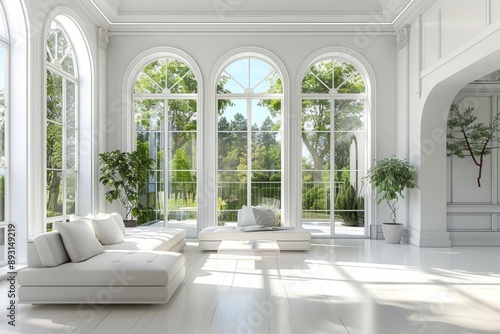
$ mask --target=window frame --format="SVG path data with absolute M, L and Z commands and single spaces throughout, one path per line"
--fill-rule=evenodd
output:
M 370 78 L 363 67 L 354 58 L 338 52 L 325 52 L 307 63 L 307 66 L 303 67 L 302 76 L 299 76 L 298 85 L 299 89 L 300 121 L 301 125 L 303 118 L 302 104 L 304 100 L 325 100 L 329 102 L 332 115 L 335 108 L 335 102 L 339 100 L 362 100 L 364 107 L 364 115 L 365 121 L 363 134 L 365 134 L 365 168 L 360 170 L 367 170 L 369 168 L 370 140 L 370 96 Z M 302 82 L 311 68 L 317 64 L 327 60 L 332 61 L 332 74 L 334 73 L 335 61 L 340 61 L 348 63 L 354 67 L 359 74 L 363 78 L 365 89 L 364 93 L 339 93 L 335 87 L 330 87 L 330 91 L 326 93 L 303 93 Z M 336 233 L 335 224 L 335 212 L 340 210 L 335 210 L 335 192 L 331 190 L 335 188 L 335 177 L 330 177 L 329 183 L 330 199 L 328 204 L 329 208 L 329 234 L 314 235 L 315 238 L 359 238 L 361 235 L 354 235 L 340 234 Z M 336 131 L 334 121 L 334 117 L 332 116 L 329 123 L 330 143 L 329 159 L 330 167 L 327 172 L 333 176 L 338 170 L 335 169 L 335 140 L 333 135 Z M 362 237 L 368 237 L 370 232 L 368 228 L 371 216 L 370 210 L 371 204 L 365 199 L 363 212 L 365 218 Z M 303 197 L 304 171 L 312 171 L 310 170 L 304 170 L 301 163 L 300 169 L 301 181 L 301 194 Z M 364 190 L 364 199 L 370 198 L 370 191 Z M 302 226 L 304 220 L 301 208 L 300 226 Z M 301 126 L 300 136 L 302 139 L 302 125 Z M 301 139 L 301 148 L 303 144 L 303 140 Z M 332 86 L 334 82 L 334 78 L 332 78 Z M 360 171 L 358 168 L 356 174 Z M 326 84 L 320 81 L 321 84 Z
M 79 199 L 78 183 L 79 175 L 79 132 L 80 94 L 78 64 L 75 51 L 71 39 L 62 24 L 55 18 L 53 18 L 50 25 L 55 23 L 64 35 L 72 56 L 73 60 L 74 75 L 56 66 L 46 59 L 48 51 L 47 42 L 52 29 L 49 27 L 45 40 L 44 65 L 44 94 L 45 98 L 44 103 L 45 108 L 44 119 L 45 126 L 44 133 L 44 181 L 43 185 L 44 197 L 44 209 L 43 213 L 44 221 L 43 231 L 49 231 L 53 230 L 55 222 L 69 220 L 70 213 L 67 212 L 67 178 L 69 170 L 75 174 L 75 213 L 78 213 Z M 62 119 L 60 125 L 62 129 L 62 142 L 66 143 L 68 125 L 67 122 L 67 82 L 71 82 L 74 86 L 75 93 L 74 102 L 74 111 L 75 123 L 73 128 L 75 135 L 75 162 L 74 170 L 66 167 L 67 148 L 66 145 L 62 145 L 62 162 L 61 169 L 48 169 L 47 164 L 47 123 L 60 124 L 47 119 L 47 100 L 48 96 L 47 87 L 47 71 L 60 77 L 62 81 L 61 97 L 62 99 Z M 61 172 L 62 202 L 62 215 L 47 217 L 47 175 L 50 170 Z
M 198 214 L 199 200 L 199 175 L 200 147 L 199 143 L 201 135 L 199 127 L 203 125 L 200 121 L 200 79 L 195 69 L 190 62 L 173 54 L 163 54 L 150 57 L 144 57 L 143 61 L 137 71 L 133 72 L 134 78 L 131 82 L 131 94 L 130 98 L 131 102 L 131 113 L 132 137 L 131 150 L 137 149 L 137 123 L 135 120 L 136 113 L 135 100 L 162 100 L 165 114 L 163 122 L 163 131 L 157 130 L 163 134 L 163 146 L 164 150 L 168 150 L 168 138 L 170 138 L 167 134 L 171 132 L 168 128 L 168 123 L 169 101 L 176 100 L 193 100 L 196 104 L 196 139 L 196 164 L 188 171 L 196 173 L 196 189 L 195 193 L 197 200 L 198 207 L 187 210 L 189 212 L 196 212 L 196 231 L 198 231 L 199 223 L 200 218 Z M 139 76 L 145 67 L 154 62 L 163 59 L 167 61 L 171 60 L 183 63 L 189 69 L 196 81 L 197 88 L 195 93 L 173 93 L 168 90 L 166 86 L 160 93 L 136 93 L 134 87 Z M 163 187 L 164 194 L 166 194 L 168 187 L 166 174 L 174 172 L 169 167 L 166 153 L 163 158 L 163 170 L 154 168 L 154 173 L 161 172 L 164 178 Z M 168 201 L 168 197 L 164 195 L 163 204 L 163 222 L 166 228 L 169 219 L 168 212 L 169 208 Z M 193 238 L 198 234 L 194 235 L 187 235 Z M 157 186 L 161 182 L 155 182 Z
M 217 107 L 220 100 L 240 100 L 246 102 L 246 111 L 247 129 L 243 132 L 247 135 L 246 154 L 247 158 L 246 179 L 246 203 L 243 205 L 252 206 L 252 172 L 261 171 L 252 169 L 252 136 L 257 132 L 252 130 L 253 121 L 252 118 L 253 107 L 252 106 L 254 101 L 265 100 L 281 100 L 280 120 L 281 126 L 277 132 L 281 134 L 279 139 L 282 148 L 280 157 L 281 163 L 279 171 L 281 175 L 281 187 L 280 200 L 281 206 L 279 210 L 283 210 L 285 182 L 285 173 L 283 148 L 285 141 L 285 110 L 284 110 L 286 94 L 285 93 L 285 80 L 278 66 L 258 54 L 241 54 L 233 57 L 219 70 L 215 86 L 217 87 L 222 76 L 226 73 L 227 68 L 239 61 L 245 60 L 249 59 L 248 81 L 248 86 L 250 86 L 251 69 L 250 60 L 256 60 L 267 64 L 279 77 L 283 86 L 283 91 L 280 93 L 267 93 L 263 92 L 257 93 L 247 90 L 252 87 L 244 87 L 228 73 L 229 77 L 236 81 L 245 91 L 241 93 L 219 93 L 215 88 L 215 104 Z M 216 108 L 216 119 L 215 132 L 217 137 L 216 142 L 216 157 L 219 157 L 219 141 L 218 137 L 219 131 L 218 125 L 220 118 L 218 114 L 218 108 Z M 220 170 L 218 164 L 218 158 L 216 158 L 216 175 L 217 185 L 216 190 L 220 187 L 219 176 L 219 172 L 235 171 L 237 170 Z M 268 75 L 254 87 L 258 87 L 272 72 L 270 71 Z M 216 211 L 218 217 L 220 212 L 217 207 Z M 218 218 L 214 223 L 219 224 Z M 238 131 L 240 134 L 244 131 Z

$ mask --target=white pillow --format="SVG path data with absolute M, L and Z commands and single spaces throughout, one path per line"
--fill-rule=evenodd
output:
M 126 229 L 122 216 L 117 212 L 112 212 L 111 214 L 103 213 L 98 213 L 95 218 L 102 218 L 106 217 L 111 216 L 114 218 L 116 223 L 122 232 L 125 233 Z
M 122 241 L 124 237 L 123 233 L 116 222 L 115 218 L 108 214 L 92 220 L 92 225 L 96 235 L 101 243 L 101 244 L 106 245 L 114 244 L 118 243 Z
M 52 231 L 35 236 L 33 240 L 43 266 L 48 267 L 52 267 L 60 265 L 69 261 L 70 259 L 62 241 L 60 233 L 56 231 Z
M 123 233 L 125 233 L 126 229 L 122 216 L 118 213 L 116 212 L 114 212 L 110 214 L 115 220 L 118 226 Z
M 254 217 L 255 217 L 255 223 L 258 225 L 262 225 L 270 227 L 272 227 L 276 225 L 276 215 L 274 211 L 270 209 L 254 207 L 252 209 Z
M 70 222 L 74 221 L 79 220 L 86 222 L 92 230 L 95 234 L 95 232 L 93 229 L 92 223 L 92 219 L 95 219 L 95 216 L 92 214 L 90 213 L 85 216 L 79 216 L 74 214 L 70 214 L 69 218 Z
M 85 222 L 81 220 L 77 220 L 69 223 L 63 222 L 55 222 L 55 227 L 60 234 L 67 252 L 72 262 L 80 262 L 103 252 L 103 247 L 96 238 L 92 228 Z
M 237 226 L 243 227 L 246 226 L 255 225 L 256 223 L 253 211 L 252 212 L 252 208 L 253 207 L 244 205 L 241 210 L 238 215 L 238 219 Z

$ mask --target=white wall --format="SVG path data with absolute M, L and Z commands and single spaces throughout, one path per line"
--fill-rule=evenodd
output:
M 160 46 L 166 46 L 179 49 L 191 56 L 200 68 L 203 79 L 205 101 L 210 100 L 205 97 L 211 91 L 210 87 L 213 83 L 209 80 L 215 65 L 227 52 L 242 47 L 257 47 L 267 50 L 279 58 L 284 65 L 290 79 L 291 106 L 288 117 L 291 123 L 291 129 L 300 129 L 300 103 L 298 99 L 298 89 L 301 78 L 297 78 L 299 70 L 306 58 L 318 50 L 329 47 L 343 47 L 356 51 L 367 60 L 374 72 L 376 92 L 375 103 L 376 121 L 371 131 L 385 134 L 376 138 L 376 146 L 372 151 L 372 158 L 389 156 L 395 154 L 395 114 L 396 67 L 395 39 L 392 34 L 367 35 L 363 36 L 362 43 L 359 34 L 332 34 L 262 33 L 196 33 L 174 34 L 161 33 L 153 34 L 144 33 L 136 34 L 118 33 L 112 35 L 108 51 L 108 117 L 111 123 L 107 137 L 105 149 L 110 150 L 120 148 L 125 150 L 127 134 L 123 132 L 126 127 L 122 123 L 124 113 L 131 112 L 124 107 L 122 85 L 126 68 L 136 56 L 149 49 Z M 294 205 L 287 214 L 291 225 L 297 225 L 300 215 L 300 191 L 294 197 L 299 198 L 298 205 Z M 202 106 L 205 122 L 216 120 L 215 110 L 207 102 Z M 289 161 L 292 169 L 290 173 L 295 176 L 293 183 L 299 178 L 300 158 L 295 154 L 296 161 Z M 212 125 L 205 133 L 204 145 L 214 144 L 215 129 Z M 212 186 L 208 180 L 200 180 L 201 194 L 208 194 Z M 200 217 L 204 217 L 203 225 L 215 225 L 214 216 L 200 212 Z M 214 157 L 205 157 L 207 165 L 212 164 Z M 200 207 L 203 212 L 205 206 L 202 202 Z M 205 179 L 216 179 L 213 175 Z M 205 147 L 206 151 L 210 151 L 211 147 Z M 204 200 L 203 195 L 199 201 Z M 295 138 L 300 137 L 296 133 Z
M 454 244 L 455 236 L 448 230 L 446 201 L 447 203 L 446 124 L 449 107 L 458 92 L 467 84 L 499 68 L 500 32 L 500 7 L 497 0 L 470 1 L 466 0 L 438 0 L 422 12 L 416 13 L 407 23 L 410 27 L 409 43 L 406 47 L 409 56 L 406 61 L 402 59 L 406 54 L 398 53 L 398 63 L 407 65 L 398 67 L 398 78 L 406 79 L 409 84 L 408 93 L 399 92 L 398 97 L 409 102 L 407 112 L 408 131 L 407 135 L 408 147 L 406 154 L 419 170 L 418 180 L 420 189 L 412 192 L 409 197 L 409 242 L 421 246 L 447 246 Z M 479 237 L 467 232 L 461 238 L 469 239 L 471 245 L 498 244 L 498 236 Z

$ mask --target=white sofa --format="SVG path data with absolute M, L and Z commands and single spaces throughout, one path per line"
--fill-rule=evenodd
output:
M 205 228 L 198 234 L 199 246 L 200 250 L 217 250 L 220 244 L 224 240 L 275 240 L 278 244 L 280 250 L 309 250 L 311 243 L 311 233 L 305 229 L 300 227 L 266 231 L 258 231 L 246 232 L 241 229 L 254 225 L 268 224 L 269 227 L 276 222 L 276 218 L 271 215 L 260 220 L 261 217 L 256 217 L 254 213 L 258 213 L 259 208 L 244 206 L 238 212 L 238 220 L 236 226 L 214 226 Z M 259 210 L 267 211 L 264 208 Z
M 47 304 L 104 303 L 109 304 L 166 303 L 182 282 L 185 276 L 185 257 L 179 252 L 185 245 L 185 231 L 180 229 L 126 229 L 122 241 L 111 245 L 90 244 L 89 249 L 95 248 L 95 254 L 81 261 L 74 261 L 71 246 L 67 244 L 64 233 L 56 231 L 41 234 L 28 242 L 28 267 L 18 272 L 19 303 Z M 77 228 L 86 228 L 79 221 Z M 78 239 L 73 243 L 78 247 Z

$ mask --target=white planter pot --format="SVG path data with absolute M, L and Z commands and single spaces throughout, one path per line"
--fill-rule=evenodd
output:
M 400 244 L 403 233 L 404 228 L 403 224 L 397 223 L 396 224 L 390 223 L 385 223 L 382 225 L 383 229 L 384 238 L 387 243 L 396 244 Z

